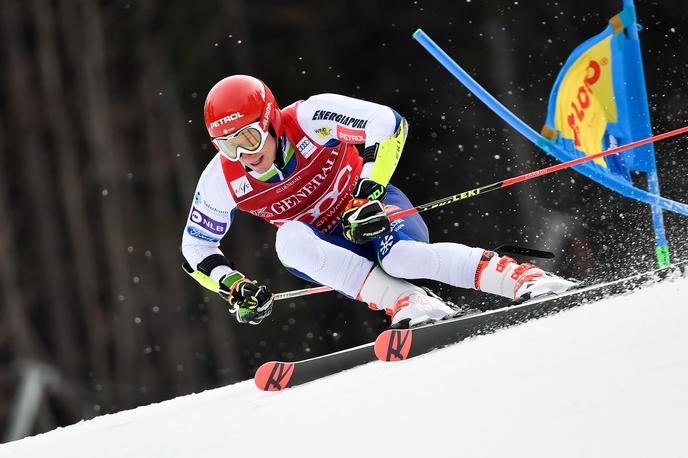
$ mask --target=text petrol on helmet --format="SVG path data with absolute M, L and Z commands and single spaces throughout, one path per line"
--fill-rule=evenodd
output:
M 259 79 L 245 75 L 233 75 L 219 81 L 210 91 L 206 99 L 204 110 L 205 123 L 213 144 L 226 158 L 232 161 L 238 161 L 242 154 L 250 154 L 260 151 L 271 132 L 276 137 L 282 134 L 281 114 L 276 101 L 270 89 Z

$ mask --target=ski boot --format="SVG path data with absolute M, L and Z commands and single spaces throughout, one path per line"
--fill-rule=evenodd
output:
M 425 290 L 406 281 L 390 276 L 383 271 L 381 267 L 376 266 L 370 273 L 364 282 L 358 295 L 357 299 L 367 303 L 372 310 L 384 310 L 392 319 L 391 328 L 408 328 L 446 319 L 456 316 L 458 311 L 445 303 L 435 296 L 428 295 Z
M 570 281 L 551 273 L 547 272 L 530 263 L 518 264 L 514 259 L 507 257 L 501 257 L 493 252 L 485 251 L 478 265 L 475 278 L 475 286 L 478 290 L 498 295 L 512 299 L 516 304 L 540 296 L 550 294 L 559 294 L 577 285 L 577 282 Z

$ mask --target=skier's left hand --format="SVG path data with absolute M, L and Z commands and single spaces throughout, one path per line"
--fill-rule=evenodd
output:
M 357 184 L 352 194 L 352 198 L 345 208 L 342 214 L 343 233 L 345 238 L 357 244 L 363 244 L 369 242 L 391 230 L 390 220 L 384 212 L 384 207 L 382 203 L 386 193 L 385 187 L 369 179 L 361 178 Z

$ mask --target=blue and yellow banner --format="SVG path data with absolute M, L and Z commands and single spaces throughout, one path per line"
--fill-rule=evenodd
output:
M 546 122 L 540 134 L 552 143 L 549 152 L 562 162 L 584 155 L 590 155 L 651 136 L 652 132 L 647 99 L 635 11 L 631 0 L 626 0 L 623 11 L 611 19 L 603 32 L 589 39 L 576 48 L 563 66 L 551 92 Z M 625 195 L 633 194 L 635 190 L 630 171 L 641 171 L 647 173 L 649 192 L 659 198 L 659 189 L 653 145 L 647 145 L 626 153 L 597 159 L 586 167 L 577 170 L 603 185 Z M 658 260 L 661 266 L 670 263 L 661 208 L 653 205 L 653 217 Z
M 631 44 L 631 40 L 625 30 L 636 26 L 634 8 L 630 7 L 614 17 L 603 32 L 585 42 L 575 49 L 562 69 L 554 85 L 550 98 L 546 123 L 542 131 L 543 136 L 556 143 L 560 148 L 569 153 L 570 157 L 559 159 L 565 160 L 585 154 L 590 155 L 645 137 L 644 135 L 634 136 L 638 115 L 631 115 L 632 105 L 642 103 L 639 99 L 634 104 L 628 92 L 628 80 L 642 74 L 642 67 L 628 72 L 624 56 Z M 630 182 L 629 163 L 636 163 L 631 158 L 637 151 L 629 154 L 609 156 L 595 160 L 596 165 Z

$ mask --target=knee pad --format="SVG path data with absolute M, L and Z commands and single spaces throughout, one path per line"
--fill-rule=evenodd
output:
M 277 231 L 275 245 L 277 255 L 283 265 L 302 271 L 305 269 L 312 273 L 322 269 L 325 263 L 325 254 L 321 239 L 317 237 L 309 226 L 303 223 L 295 221 L 286 221 Z
M 381 266 L 386 273 L 394 277 L 401 278 L 434 278 L 439 270 L 440 262 L 440 255 L 436 252 L 431 244 L 408 240 L 398 240 L 389 250 L 385 257 L 382 260 Z
M 429 279 L 438 281 L 462 288 L 473 288 L 475 280 L 475 272 L 483 250 L 479 248 L 472 248 L 461 244 L 444 242 L 431 244 L 409 240 L 400 240 L 391 247 L 381 264 L 386 273 L 394 277 L 410 279 Z
M 366 277 L 373 265 L 372 261 L 349 250 L 320 238 L 311 227 L 303 223 L 294 221 L 288 221 L 278 229 L 276 237 L 276 252 L 281 262 L 286 266 L 302 273 L 318 283 L 329 286 L 350 297 L 355 297 Z

